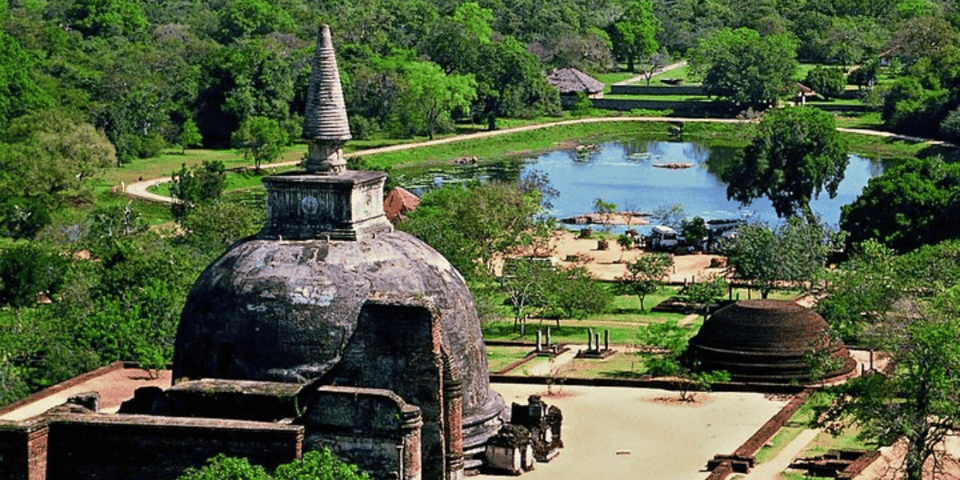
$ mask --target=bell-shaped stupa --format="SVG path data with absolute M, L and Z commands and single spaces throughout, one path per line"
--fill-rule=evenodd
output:
M 435 250 L 413 236 L 394 229 L 383 213 L 384 172 L 346 170 L 341 147 L 350 135 L 329 28 L 322 27 L 313 65 L 302 135 L 310 145 L 305 171 L 271 176 L 263 179 L 268 192 L 268 220 L 261 233 L 234 244 L 202 273 L 187 299 L 177 334 L 174 364 L 174 379 L 212 378 L 310 383 L 391 390 L 424 411 L 423 478 L 438 478 L 440 467 L 449 472 L 479 466 L 485 442 L 500 428 L 505 405 L 501 396 L 490 389 L 486 356 L 474 300 L 461 274 Z M 417 305 L 426 304 L 438 324 L 438 349 L 424 358 L 424 350 L 406 351 L 403 343 L 389 340 L 410 337 L 411 308 L 396 299 L 412 299 Z M 418 403 L 420 397 L 439 390 L 463 403 L 448 407 L 449 398 Z

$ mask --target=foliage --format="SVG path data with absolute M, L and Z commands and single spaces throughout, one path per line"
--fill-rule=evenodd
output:
M 734 30 L 727 28 L 717 31 L 702 39 L 690 55 L 690 63 L 695 72 L 703 76 L 702 84 L 708 95 L 719 97 L 740 109 L 751 107 L 755 109 L 773 106 L 788 86 L 795 82 L 793 77 L 798 65 L 796 58 L 796 46 L 787 34 L 760 36 L 758 32 L 745 28 Z
M 102 133 L 89 124 L 79 124 L 52 111 L 43 111 L 13 119 L 3 134 L 0 152 L 0 198 L 3 198 L 0 222 L 6 234 L 16 238 L 32 236 L 49 221 L 50 213 L 66 205 L 87 203 L 93 199 L 89 183 L 101 170 L 114 162 L 114 148 Z
M 803 82 L 807 86 L 816 92 L 828 99 L 840 97 L 846 85 L 846 77 L 842 70 L 835 68 L 829 68 L 818 66 L 808 72 Z
M 708 237 L 709 231 L 708 227 L 704 219 L 698 216 L 689 221 L 685 219 L 681 221 L 681 228 L 680 230 L 682 235 L 688 243 L 693 244 L 700 245 L 705 242 Z
M 768 112 L 763 118 L 753 139 L 736 162 L 732 162 L 721 174 L 727 185 L 727 197 L 745 205 L 762 196 L 769 198 L 778 216 L 785 217 L 801 214 L 809 217 L 813 214 L 809 207 L 809 202 L 824 190 L 833 198 L 842 179 L 848 162 L 848 156 L 844 140 L 836 130 L 832 116 L 818 109 L 799 107 L 789 107 Z
M 407 62 L 403 69 L 406 76 L 408 89 L 406 95 L 408 105 L 406 109 L 411 118 L 407 121 L 408 129 L 415 125 L 423 125 L 415 133 L 426 132 L 430 139 L 446 124 L 450 122 L 452 112 L 456 110 L 466 110 L 476 97 L 476 82 L 473 75 L 446 75 L 438 65 L 431 62 Z
M 266 480 L 270 478 L 265 469 L 258 465 L 253 465 L 245 458 L 236 458 L 220 454 L 207 460 L 206 465 L 200 468 L 190 468 L 181 475 L 177 480 L 220 480 L 224 479 L 237 480 Z
M 593 104 L 585 92 L 580 91 L 576 92 L 574 101 L 569 105 L 569 110 L 572 115 L 578 118 L 588 115 L 593 111 Z
M 681 203 L 676 203 L 672 205 L 658 205 L 653 211 L 650 217 L 654 223 L 672 228 L 678 231 L 682 229 L 686 216 L 686 212 Z
M 626 265 L 627 270 L 620 278 L 617 285 L 618 291 L 624 294 L 631 294 L 639 296 L 641 310 L 645 310 L 644 301 L 646 296 L 657 291 L 660 287 L 664 278 L 673 264 L 673 260 L 670 255 L 659 253 L 647 253 L 641 255 L 633 262 Z
M 148 24 L 145 14 L 137 2 L 129 2 L 121 0 L 76 0 L 66 14 L 68 23 L 87 36 L 126 36 L 135 37 L 144 33 Z
M 612 25 L 609 32 L 616 56 L 627 62 L 629 71 L 635 72 L 635 61 L 656 52 L 659 48 L 656 38 L 656 33 L 659 26 L 659 21 L 653 14 L 653 2 L 649 0 L 631 0 L 625 6 L 624 14 Z
M 596 281 L 588 270 L 584 267 L 571 267 L 573 268 L 559 269 L 555 270 L 548 288 L 543 307 L 543 317 L 556 319 L 558 327 L 560 318 L 583 318 L 588 315 L 605 311 L 612 300 L 610 291 L 602 284 Z
M 175 201 L 171 206 L 175 217 L 180 218 L 187 216 L 189 212 L 198 205 L 211 202 L 219 198 L 223 191 L 225 179 L 225 170 L 222 162 L 214 160 L 203 160 L 200 165 L 189 168 L 184 163 L 179 171 L 171 174 L 170 192 Z
M 240 239 L 257 233 L 264 223 L 265 219 L 265 209 L 263 205 L 251 205 L 224 199 L 224 200 L 202 203 L 189 215 L 180 219 L 180 224 L 186 231 L 182 240 L 198 248 L 213 251 L 221 251 Z
M 698 310 L 702 311 L 706 319 L 709 312 L 706 308 L 726 293 L 728 285 L 723 276 L 716 276 L 709 279 L 703 279 L 698 282 L 693 282 L 685 286 L 680 293 L 681 298 L 697 306 Z
M 821 416 L 822 422 L 835 430 L 850 423 L 859 424 L 863 436 L 874 438 L 887 445 L 901 438 L 906 441 L 907 450 L 903 466 L 905 477 L 912 480 L 921 480 L 924 462 L 940 455 L 941 444 L 948 432 L 956 428 L 960 415 L 960 402 L 957 396 L 960 389 L 960 325 L 955 308 L 957 292 L 955 288 L 931 301 L 912 300 L 903 303 L 898 310 L 885 318 L 875 331 L 876 343 L 891 355 L 892 368 L 889 375 L 878 374 L 857 378 L 836 389 L 838 394 L 835 400 Z
M 817 309 L 845 341 L 863 342 L 864 331 L 878 322 L 909 292 L 920 293 L 926 297 L 933 297 L 960 282 L 960 243 L 956 240 L 946 241 L 935 245 L 923 246 L 903 255 L 895 255 L 893 251 L 875 240 L 868 240 L 857 245 L 851 258 L 830 275 L 826 291 L 827 297 L 818 302 Z
M 904 162 L 887 169 L 880 175 L 871 179 L 856 200 L 851 204 L 842 207 L 840 225 L 843 230 L 849 232 L 848 243 L 854 244 L 870 239 L 875 239 L 887 247 L 899 252 L 905 252 L 923 245 L 935 244 L 943 240 L 960 237 L 960 222 L 954 217 L 955 207 L 960 196 L 960 165 L 943 162 L 933 157 Z
M 525 325 L 527 317 L 531 314 L 534 308 L 546 305 L 548 292 L 553 283 L 552 278 L 556 273 L 556 269 L 548 259 L 526 258 L 506 259 L 503 269 L 503 274 L 500 280 L 500 290 L 507 295 L 506 302 L 510 305 L 514 320 L 514 328 L 520 330 L 521 336 L 525 336 Z
M 697 371 L 682 363 L 679 358 L 687 348 L 688 338 L 690 334 L 688 330 L 679 326 L 676 321 L 672 320 L 661 324 L 651 324 L 641 329 L 638 335 L 639 339 L 643 344 L 661 348 L 666 352 L 646 359 L 646 364 L 649 374 L 665 377 L 675 377 L 675 384 L 679 392 L 681 401 L 695 401 L 694 391 L 708 391 L 713 383 L 730 381 L 730 373 L 723 371 Z
M 337 459 L 327 447 L 320 451 L 311 451 L 304 454 L 301 460 L 278 466 L 273 478 L 277 480 L 365 480 L 369 478 L 367 474 L 359 471 L 357 467 Z
M 821 277 L 829 251 L 839 243 L 838 235 L 817 219 L 810 220 L 804 217 L 790 217 L 772 229 L 764 223 L 755 223 L 743 226 L 738 229 L 739 235 L 726 246 L 727 263 L 735 272 L 738 278 L 749 280 L 754 287 L 760 290 L 762 298 L 768 298 L 769 292 L 782 283 L 804 283 L 811 284 Z
M 24 51 L 16 40 L 5 32 L 0 31 L 0 125 L 4 125 L 11 119 L 31 112 L 40 109 L 51 107 L 53 102 L 52 97 L 37 84 L 36 61 L 28 52 Z
M 186 120 L 183 125 L 179 137 L 179 143 L 183 150 L 184 153 L 188 147 L 198 147 L 202 145 L 203 138 L 195 121 L 191 118 Z
M 517 183 L 492 183 L 468 187 L 452 185 L 431 191 L 424 195 L 418 208 L 408 215 L 408 219 L 400 224 L 400 228 L 416 236 L 436 249 L 469 279 L 492 273 L 494 256 L 508 252 L 519 246 L 531 244 L 536 236 L 546 236 L 548 225 L 537 218 L 544 212 L 542 203 L 547 197 L 543 192 L 550 192 L 547 185 L 531 185 L 522 181 Z
M 69 268 L 69 263 L 60 253 L 46 245 L 25 241 L 20 241 L 0 251 L 0 304 L 15 307 L 35 306 L 40 295 L 50 298 L 55 298 L 65 284 L 65 273 Z
M 234 147 L 241 151 L 245 158 L 252 159 L 255 163 L 255 170 L 260 171 L 262 163 L 271 163 L 280 157 L 283 149 L 288 143 L 287 133 L 281 128 L 279 123 L 275 120 L 263 117 L 252 117 L 243 123 L 233 135 L 231 141 Z
M 855 341 L 859 343 L 863 326 L 875 322 L 890 309 L 901 296 L 903 285 L 895 270 L 893 252 L 873 239 L 860 244 L 850 259 L 830 274 L 827 291 L 828 295 L 817 303 L 816 309 L 828 322 L 844 341 Z
M 322 450 L 305 452 L 302 459 L 279 465 L 273 475 L 268 474 L 264 468 L 258 465 L 253 465 L 245 458 L 230 457 L 220 454 L 207 460 L 206 464 L 200 468 L 190 468 L 180 476 L 178 480 L 307 480 L 369 480 L 368 474 L 359 471 L 355 465 L 347 464 L 337 458 L 327 447 Z
M 960 141 L 960 108 L 953 110 L 951 110 L 940 124 L 939 132 L 943 138 L 949 141 L 956 142 Z

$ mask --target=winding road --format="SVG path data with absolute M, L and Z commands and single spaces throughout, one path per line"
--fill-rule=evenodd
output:
M 532 125 L 449 137 L 416 143 L 401 144 L 352 152 L 344 156 L 349 157 L 405 150 L 457 142 L 566 125 L 577 124 L 611 122 L 672 122 L 695 123 L 750 123 L 754 120 L 714 118 L 639 117 L 601 117 L 571 120 Z M 172 181 L 172 177 L 162 177 L 131 183 L 125 186 L 124 191 L 127 195 L 155 202 L 172 203 L 173 198 L 148 192 L 148 188 Z M 953 147 L 957 146 L 948 142 L 905 136 L 888 132 L 864 129 L 836 128 L 840 132 L 877 136 L 912 142 L 925 142 L 936 145 Z M 298 165 L 297 161 L 266 165 L 262 168 L 276 168 Z

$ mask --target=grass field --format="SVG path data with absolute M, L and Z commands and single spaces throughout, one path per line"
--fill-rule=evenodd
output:
M 490 372 L 497 372 L 505 368 L 511 364 L 526 357 L 533 349 L 529 347 L 509 346 L 493 346 L 487 345 L 486 352 L 488 364 L 488 368 Z
M 783 427 L 768 444 L 761 448 L 756 454 L 756 460 L 758 464 L 773 458 L 788 444 L 792 441 L 805 430 L 811 427 L 814 420 L 815 410 L 817 406 L 826 405 L 832 398 L 827 394 L 822 392 L 818 392 L 813 394 L 805 404 L 785 423 Z

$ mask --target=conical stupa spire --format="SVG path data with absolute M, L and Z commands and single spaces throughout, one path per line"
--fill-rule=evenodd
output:
M 308 142 L 310 147 L 306 164 L 307 172 L 319 172 L 338 173 L 345 168 L 341 147 L 343 143 L 351 138 L 349 126 L 335 54 L 328 25 L 321 25 L 318 41 L 312 65 L 312 71 L 309 83 L 305 109 L 302 135 Z

